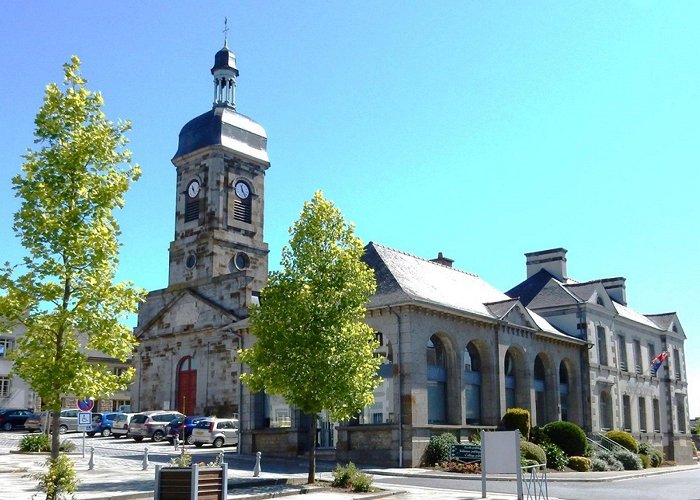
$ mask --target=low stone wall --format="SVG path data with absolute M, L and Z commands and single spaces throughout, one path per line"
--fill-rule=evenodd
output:
M 338 443 L 336 449 L 336 458 L 338 462 L 343 463 L 351 462 L 362 464 L 397 467 L 399 463 L 398 444 L 398 426 L 393 424 L 379 424 L 377 425 L 345 426 L 338 426 Z
M 306 442 L 308 433 L 304 432 L 300 432 L 296 429 L 288 428 L 274 428 L 272 429 L 261 429 L 252 431 L 252 452 L 262 452 L 264 456 L 295 457 L 304 453 L 307 447 Z

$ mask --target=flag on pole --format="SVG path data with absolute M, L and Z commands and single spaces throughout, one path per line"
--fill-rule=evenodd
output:
M 650 368 L 650 374 L 655 375 L 660 367 L 664 361 L 669 355 L 669 351 L 664 351 L 658 355 L 652 360 Z

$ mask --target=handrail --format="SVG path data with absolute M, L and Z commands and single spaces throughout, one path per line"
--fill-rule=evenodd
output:
M 609 451 L 615 452 L 617 451 L 626 450 L 626 448 L 618 443 L 612 440 L 604 435 L 600 434 L 592 434 L 595 439 L 587 438 L 592 442 L 596 443 L 600 447 Z

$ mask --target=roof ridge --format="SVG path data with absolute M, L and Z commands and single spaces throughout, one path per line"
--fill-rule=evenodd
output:
M 422 257 L 409 253 L 405 251 L 386 246 L 376 242 L 370 241 L 369 244 L 384 248 L 391 251 L 414 258 L 415 259 L 423 261 L 427 263 L 436 265 L 457 272 L 481 279 L 479 275 L 475 273 L 457 268 L 444 265 Z
M 648 317 L 666 316 L 673 315 L 677 315 L 677 312 L 675 311 L 671 312 L 663 313 L 657 313 L 651 314 L 639 313 L 642 314 Z

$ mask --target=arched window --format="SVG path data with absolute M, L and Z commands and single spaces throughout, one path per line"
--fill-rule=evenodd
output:
M 446 423 L 447 415 L 447 362 L 445 350 L 443 345 L 436 335 L 432 335 L 426 345 L 428 413 L 428 424 L 442 424 Z
M 546 376 L 544 364 L 539 354 L 535 359 L 534 368 L 534 378 L 535 402 L 535 418 L 536 424 L 541 426 L 547 423 L 546 406 L 545 394 L 546 392 Z
M 466 347 L 464 351 L 464 372 L 465 400 L 465 423 L 470 424 L 479 423 L 481 419 L 481 408 L 482 404 L 481 389 L 481 361 L 479 353 L 475 345 L 471 341 Z
M 510 351 L 505 354 L 504 365 L 505 391 L 506 401 L 506 409 L 516 407 L 516 385 L 514 359 Z
M 564 421 L 569 421 L 569 410 L 570 406 L 569 397 L 569 375 L 565 363 L 562 361 L 559 368 L 559 390 L 560 394 L 561 420 Z
M 605 431 L 609 430 L 613 428 L 612 407 L 612 400 L 609 392 L 605 391 L 601 391 L 600 396 L 600 403 L 599 407 L 600 411 L 600 424 L 601 430 Z
M 186 415 L 191 415 L 195 414 L 196 399 L 197 371 L 192 356 L 185 356 L 178 362 L 177 377 L 177 395 L 176 408 Z

